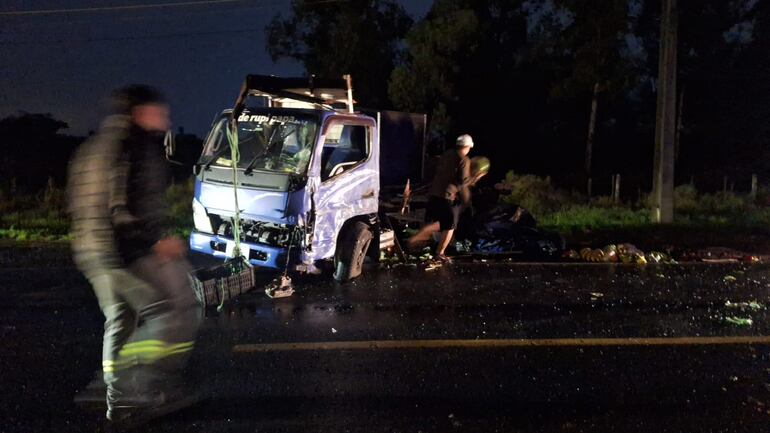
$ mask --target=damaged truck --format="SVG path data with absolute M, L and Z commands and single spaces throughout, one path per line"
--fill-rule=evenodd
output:
M 239 254 L 251 264 L 259 267 L 317 273 L 319 261 L 333 261 L 335 280 L 344 281 L 360 276 L 366 257 L 378 261 L 380 249 L 393 246 L 394 233 L 381 223 L 378 209 L 381 185 L 398 185 L 422 175 L 424 154 L 425 115 L 406 113 L 360 110 L 354 107 L 351 79 L 286 78 L 248 75 L 233 108 L 222 112 L 216 117 L 205 141 L 203 151 L 194 167 L 195 187 L 192 206 L 195 228 L 189 239 L 190 250 L 225 260 Z

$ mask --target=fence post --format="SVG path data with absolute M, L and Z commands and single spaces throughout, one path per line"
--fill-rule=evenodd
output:
M 614 199 L 615 193 L 615 174 L 611 175 L 611 185 L 610 196 L 613 200 Z
M 750 194 L 752 199 L 755 200 L 757 196 L 758 188 L 758 178 L 756 174 L 752 174 L 751 185 L 751 192 Z
M 588 178 L 587 183 L 587 190 L 588 198 L 589 202 L 590 202 L 592 195 L 592 178 Z
M 620 202 L 620 193 L 621 179 L 621 175 L 617 173 L 614 177 L 613 188 L 613 200 L 615 204 L 619 204 Z

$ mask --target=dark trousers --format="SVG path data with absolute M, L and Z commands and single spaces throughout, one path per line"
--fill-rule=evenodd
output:
M 85 272 L 92 285 L 105 318 L 103 345 L 103 369 L 109 408 L 140 406 L 152 403 L 154 395 L 179 385 L 182 371 L 192 350 L 201 319 L 201 312 L 195 300 L 189 278 L 190 265 L 185 259 L 162 263 L 154 254 L 136 260 L 128 268 L 92 270 Z

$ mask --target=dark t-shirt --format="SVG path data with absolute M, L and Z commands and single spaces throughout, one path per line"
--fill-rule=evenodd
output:
M 466 156 L 461 156 L 456 149 L 448 149 L 441 157 L 437 166 L 436 172 L 429 191 L 429 195 L 442 198 L 451 201 L 455 201 L 459 192 L 461 200 L 466 201 L 469 199 L 468 186 L 471 180 L 470 167 L 470 159 Z

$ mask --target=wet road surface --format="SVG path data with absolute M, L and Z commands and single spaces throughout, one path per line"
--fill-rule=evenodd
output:
M 407 267 L 375 271 L 350 284 L 340 285 L 323 276 L 295 279 L 295 296 L 274 301 L 255 291 L 226 306 L 223 311 L 208 311 L 190 370 L 211 398 L 192 409 L 170 416 L 142 430 L 163 432 L 362 431 L 528 431 L 568 432 L 591 431 L 709 431 L 770 432 L 770 323 L 765 306 L 770 299 L 770 266 L 714 265 L 529 265 L 477 262 L 456 264 L 432 271 Z M 98 431 L 103 414 L 80 409 L 72 401 L 73 394 L 87 384 L 100 365 L 101 315 L 86 283 L 60 253 L 33 250 L 26 258 L 0 251 L 0 339 L 0 371 L 3 387 L 0 431 Z M 749 327 L 728 323 L 727 318 L 753 321 Z

